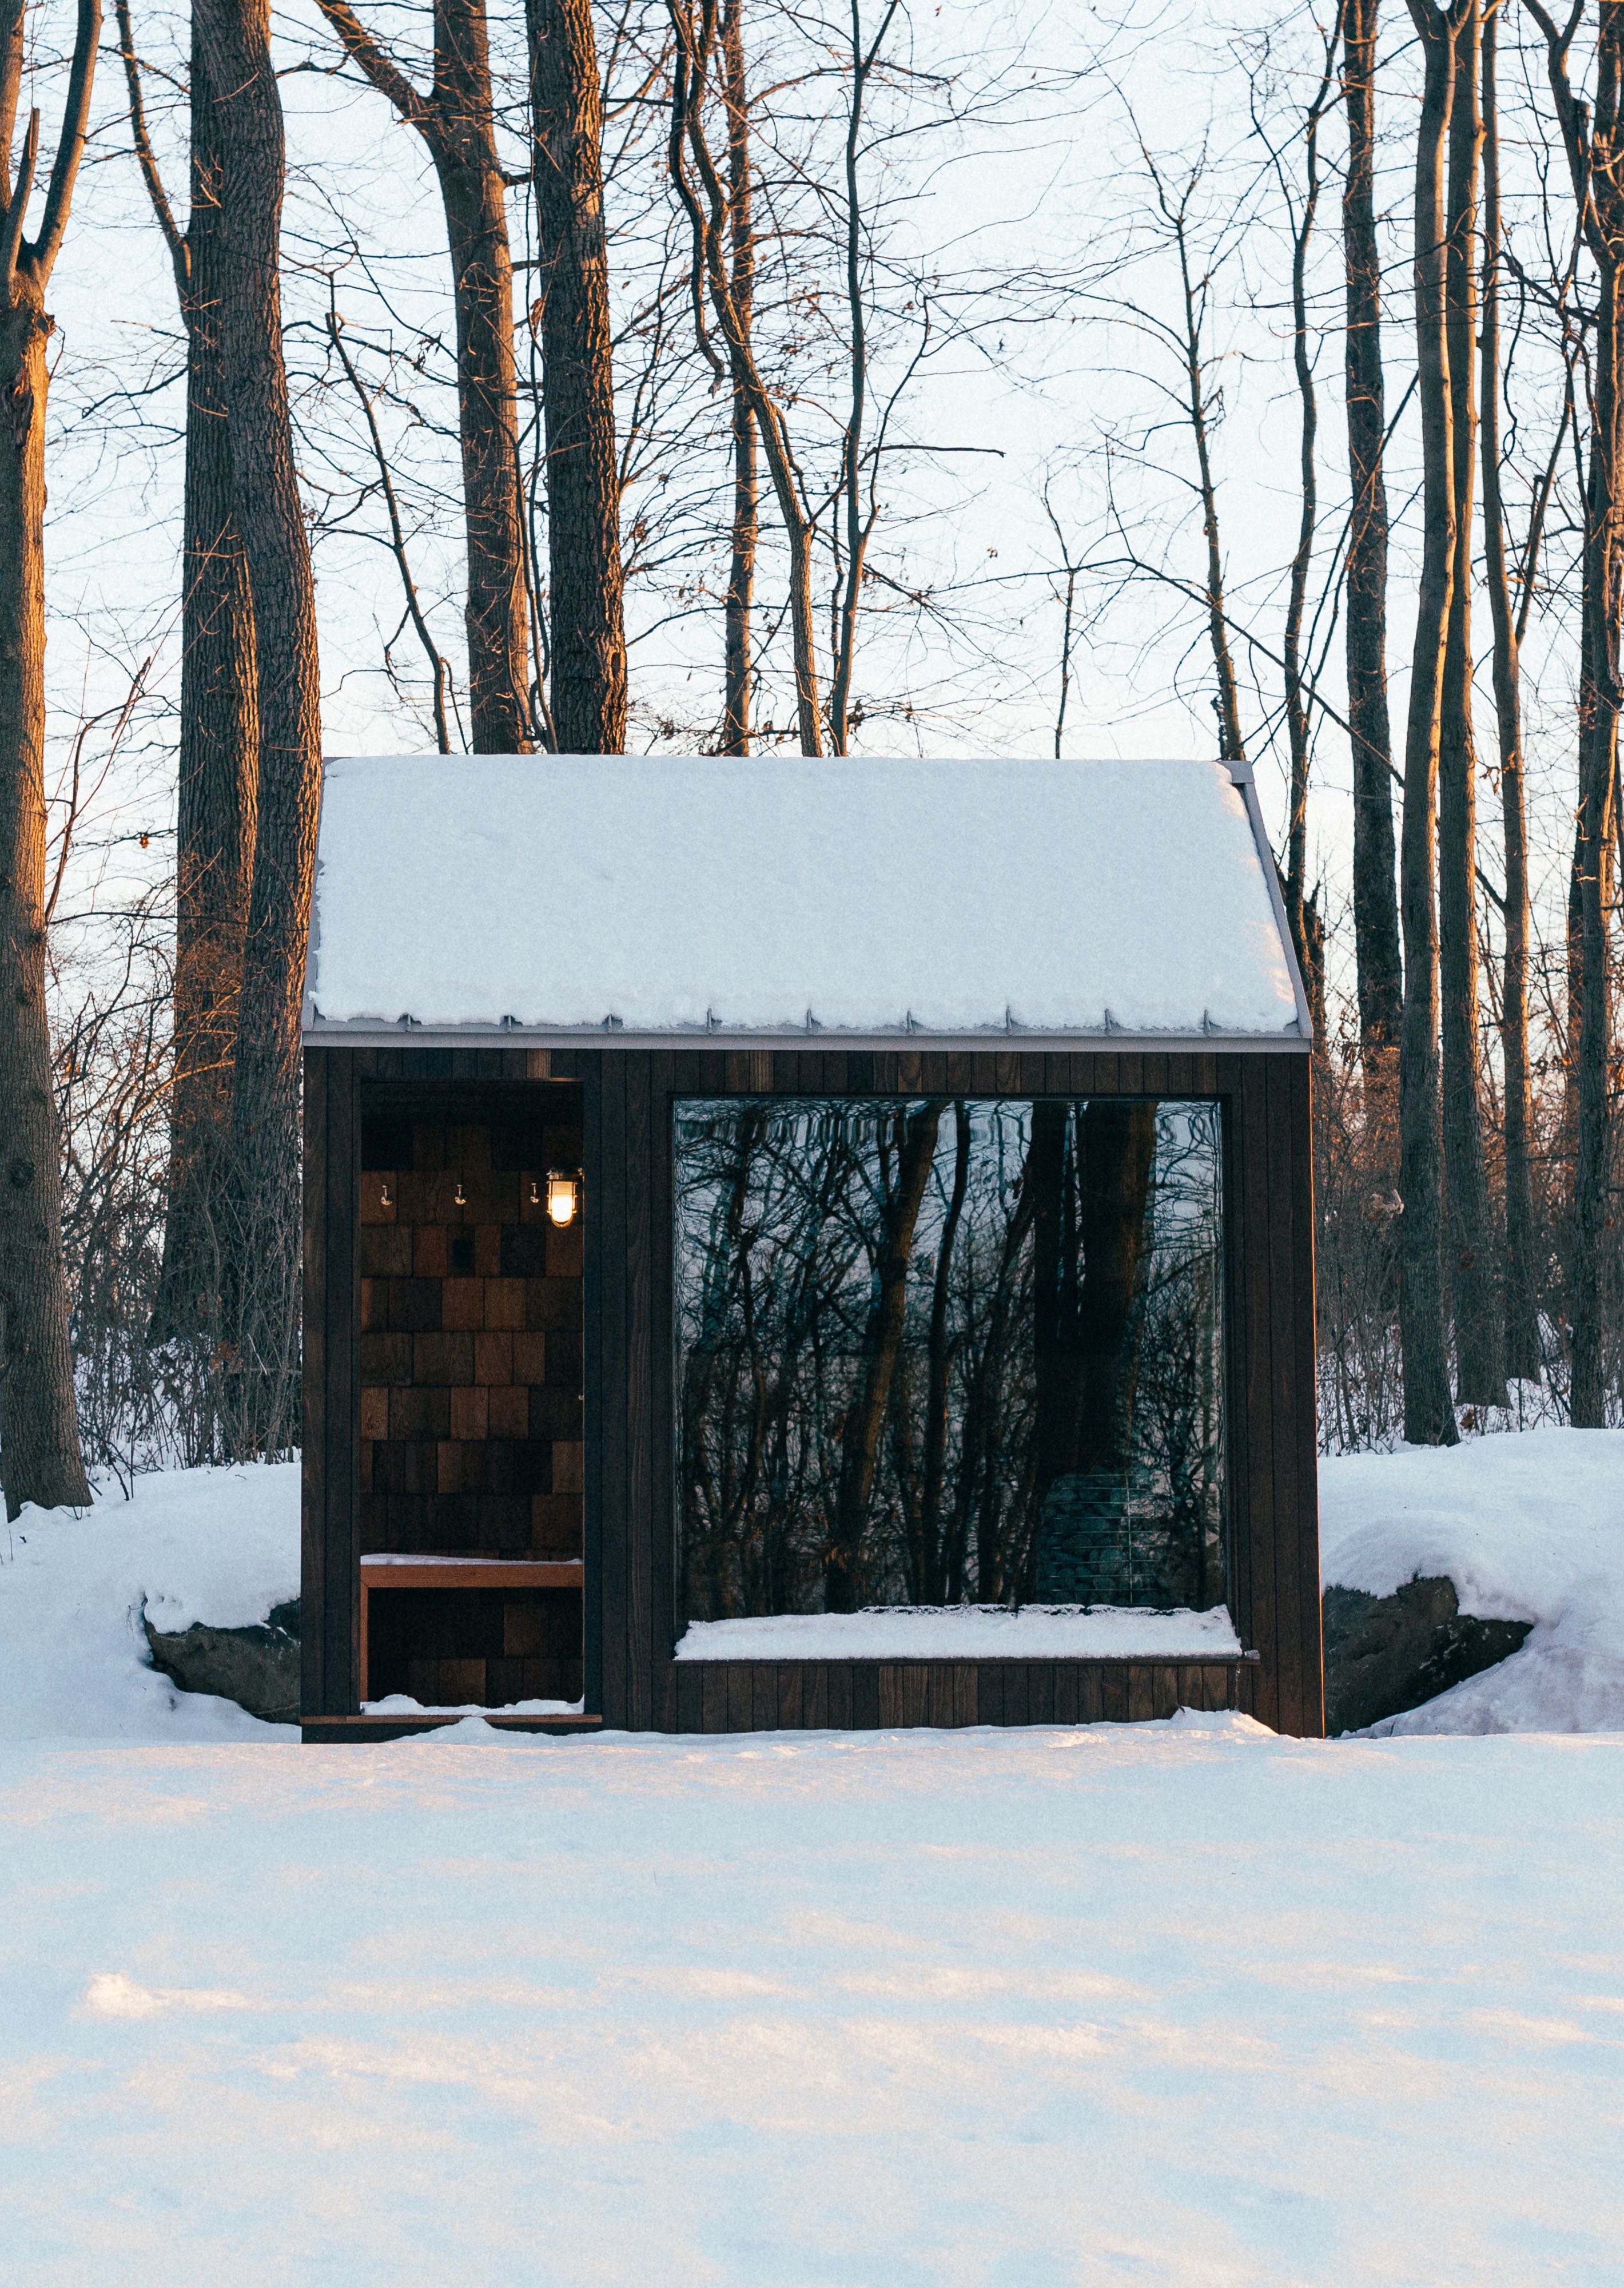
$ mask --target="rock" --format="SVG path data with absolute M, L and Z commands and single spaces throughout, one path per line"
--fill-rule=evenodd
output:
M 183 1633 L 167 1633 L 155 1630 L 143 1611 L 143 1623 L 154 1666 L 186 1691 L 206 1693 L 234 1700 L 252 1714 L 270 1721 L 289 1723 L 297 1721 L 300 1684 L 300 1606 L 297 1600 L 273 1607 L 265 1624 L 226 1629 L 195 1622 Z
M 1352 1731 L 1421 1704 L 1464 1680 L 1504 1659 L 1519 1648 L 1534 1625 L 1530 1621 L 1486 1619 L 1461 1614 L 1454 1585 L 1447 1577 L 1416 1577 L 1388 1597 L 1335 1585 L 1326 1590 L 1322 1600 L 1327 1734 Z

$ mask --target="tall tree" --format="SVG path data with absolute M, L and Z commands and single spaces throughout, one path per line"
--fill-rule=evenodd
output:
M 527 693 L 527 627 L 516 404 L 512 278 L 503 170 L 496 141 L 484 0 L 434 0 L 432 84 L 424 95 L 362 24 L 348 0 L 318 0 L 349 57 L 422 139 L 434 165 L 445 215 L 452 267 L 467 568 L 466 623 L 471 735 L 475 752 L 525 752 L 534 744 Z
M 1406 729 L 1401 862 L 1401 907 L 1405 975 L 1400 1057 L 1400 1334 L 1405 1387 L 1405 1437 L 1414 1444 L 1450 1444 L 1457 1441 L 1447 1363 L 1441 1275 L 1441 1123 L 1438 909 L 1435 895 L 1435 825 L 1445 663 L 1456 549 L 1445 209 L 1445 158 L 1454 90 L 1456 34 L 1472 0 L 1454 0 L 1446 12 L 1428 0 L 1407 0 L 1424 53 L 1424 82 L 1416 143 L 1414 226 L 1414 271 L 1423 465 L 1423 544 Z
M 1533 1274 L 1534 1235 L 1532 1185 L 1532 1110 L 1528 1005 L 1529 895 L 1518 634 L 1508 575 L 1501 463 L 1500 402 L 1501 385 L 1500 334 L 1501 230 L 1496 61 L 1500 7 L 1496 0 L 1485 12 L 1482 46 L 1483 188 L 1480 427 L 1485 579 L 1493 623 L 1493 674 L 1496 707 L 1505 873 L 1503 911 L 1505 933 L 1501 1030 L 1503 1073 L 1503 1137 L 1506 1234 L 1504 1312 L 1506 1361 L 1511 1375 L 1538 1382 L 1542 1366 Z
M 313 584 L 295 461 L 281 325 L 278 247 L 286 158 L 281 107 L 269 47 L 269 0 L 194 0 L 194 25 L 210 98 L 219 165 L 218 255 L 220 359 L 238 520 L 255 606 L 259 763 L 256 846 L 239 1011 L 230 1135 L 227 1339 L 240 1414 L 229 1439 L 238 1451 L 270 1450 L 293 1435 L 299 1223 L 300 1016 L 321 784 L 320 690 Z
M 156 1339 L 218 1340 L 221 1276 L 218 1189 L 228 1139 L 243 946 L 251 885 L 258 757 L 253 600 L 235 511 L 232 457 L 221 369 L 218 222 L 221 187 L 213 105 L 194 39 L 190 88 L 190 212 L 181 232 L 162 181 L 147 126 L 129 0 L 116 2 L 136 156 L 172 263 L 187 351 L 183 536 L 182 649 L 178 802 L 177 922 L 170 1159 L 162 1272 L 150 1333 Z
M 533 179 L 538 243 L 537 296 L 533 316 L 542 337 L 549 528 L 551 712 L 558 750 L 565 752 L 619 753 L 625 748 L 628 700 L 607 266 L 601 171 L 602 93 L 590 0 L 527 0 L 533 135 Z
M 81 0 L 62 123 L 36 238 L 24 235 L 40 146 L 41 115 L 32 109 L 14 172 L 11 160 L 24 68 L 26 0 L 0 0 L 0 402 L 6 409 L 4 448 L 0 449 L 0 1476 L 9 1517 L 28 1501 L 46 1507 L 90 1500 L 79 1438 L 62 1245 L 61 1167 L 45 995 L 44 601 L 44 434 L 49 370 L 45 346 L 54 328 L 44 301 L 67 226 L 85 135 L 100 22 L 98 0 Z
M 1477 209 L 1482 130 L 1479 89 L 1482 27 L 1481 0 L 1470 0 L 1454 36 L 1455 64 L 1450 119 L 1446 227 L 1447 338 L 1454 550 L 1442 684 L 1438 764 L 1438 913 L 1445 1214 L 1444 1260 L 1453 1309 L 1457 1398 L 1485 1406 L 1505 1403 L 1505 1376 L 1484 1148 L 1480 1068 L 1471 605 L 1477 423 L 1474 369 L 1477 328 Z
M 1602 0 L 1598 18 L 1593 104 L 1573 89 L 1568 59 L 1582 13 L 1576 6 L 1561 28 L 1537 0 L 1527 3 L 1546 42 L 1549 74 L 1584 242 L 1595 269 L 1591 417 L 1584 509 L 1579 785 L 1571 962 L 1576 982 L 1576 1046 L 1572 1041 L 1578 1132 L 1568 1267 L 1572 1422 L 1598 1427 L 1604 1420 L 1603 1320 L 1604 1235 L 1609 1218 L 1612 1156 L 1609 933 L 1620 707 L 1620 512 L 1624 501 L 1620 418 L 1624 411 L 1624 338 L 1620 294 L 1624 265 L 1624 4 Z
M 751 616 L 759 523 L 759 482 L 756 425 L 743 360 L 730 353 L 733 499 L 725 636 L 725 647 L 722 751 L 742 756 L 750 752 Z M 742 31 L 742 0 L 725 0 L 721 27 L 723 82 L 728 123 L 727 182 L 730 288 L 740 326 L 747 342 L 753 326 L 756 247 L 752 189 L 749 91 Z
M 1345 378 L 1351 502 L 1346 564 L 1346 671 L 1354 789 L 1353 897 L 1357 988 L 1362 1059 L 1367 1080 L 1390 1071 L 1400 1033 L 1402 991 L 1392 790 L 1392 745 L 1387 699 L 1386 613 L 1388 511 L 1384 473 L 1386 414 L 1381 332 L 1381 258 L 1374 206 L 1374 79 L 1379 0 L 1346 0 L 1343 16 L 1344 94 L 1349 129 L 1343 214 L 1346 287 Z

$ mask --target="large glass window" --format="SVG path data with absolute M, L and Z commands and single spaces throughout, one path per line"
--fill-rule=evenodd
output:
M 684 1622 L 959 1603 L 1209 1608 L 1224 1601 L 1220 1120 L 1208 1101 L 1120 1100 L 679 1100 L 675 1139 L 678 1617 Z

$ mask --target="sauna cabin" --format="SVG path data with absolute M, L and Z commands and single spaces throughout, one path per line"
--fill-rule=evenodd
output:
M 389 1737 L 484 1713 L 515 1730 L 726 1731 L 1089 1722 L 1234 1707 L 1296 1735 L 1323 1730 L 1316 1481 L 1310 1020 L 1247 767 L 1190 762 L 431 757 L 334 759 L 326 768 L 305 1013 L 303 1732 L 316 1742 Z

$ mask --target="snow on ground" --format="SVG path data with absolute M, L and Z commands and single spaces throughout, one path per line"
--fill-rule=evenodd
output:
M 1232 1717 L 1008 1733 L 504 1741 L 487 1728 L 393 1746 L 0 1748 L 0 2197 L 8 2284 L 312 2284 L 642 2288 L 1058 2288 L 1134 2279 L 1191 2288 L 1617 2283 L 1623 2276 L 1624 1741 L 1528 1739 L 1287 1743 Z
M 273 1606 L 299 1596 L 299 1466 L 295 1463 L 249 1468 L 160 1472 L 136 1478 L 128 1501 L 115 1486 L 103 1490 L 89 1513 L 27 1509 L 12 1527 L 0 1521 L 0 1739 L 49 1737 L 218 1741 L 297 1737 L 294 1728 L 267 1726 L 228 1701 L 181 1692 L 151 1667 L 141 1618 L 143 1603 L 156 1629 L 178 1633 L 197 1620 L 231 1627 L 264 1622 Z
M 1454 1582 L 1462 1611 L 1485 1617 L 1532 1619 L 1536 1625 L 1517 1653 L 1415 1710 L 1386 1720 L 1378 1729 L 1397 1733 L 1588 1732 L 1624 1730 L 1624 1431 L 1545 1428 L 1470 1440 L 1453 1449 L 1418 1448 L 1327 1458 L 1320 1463 L 1322 1576 L 1324 1581 L 1385 1596 L 1414 1577 L 1446 1576 Z

